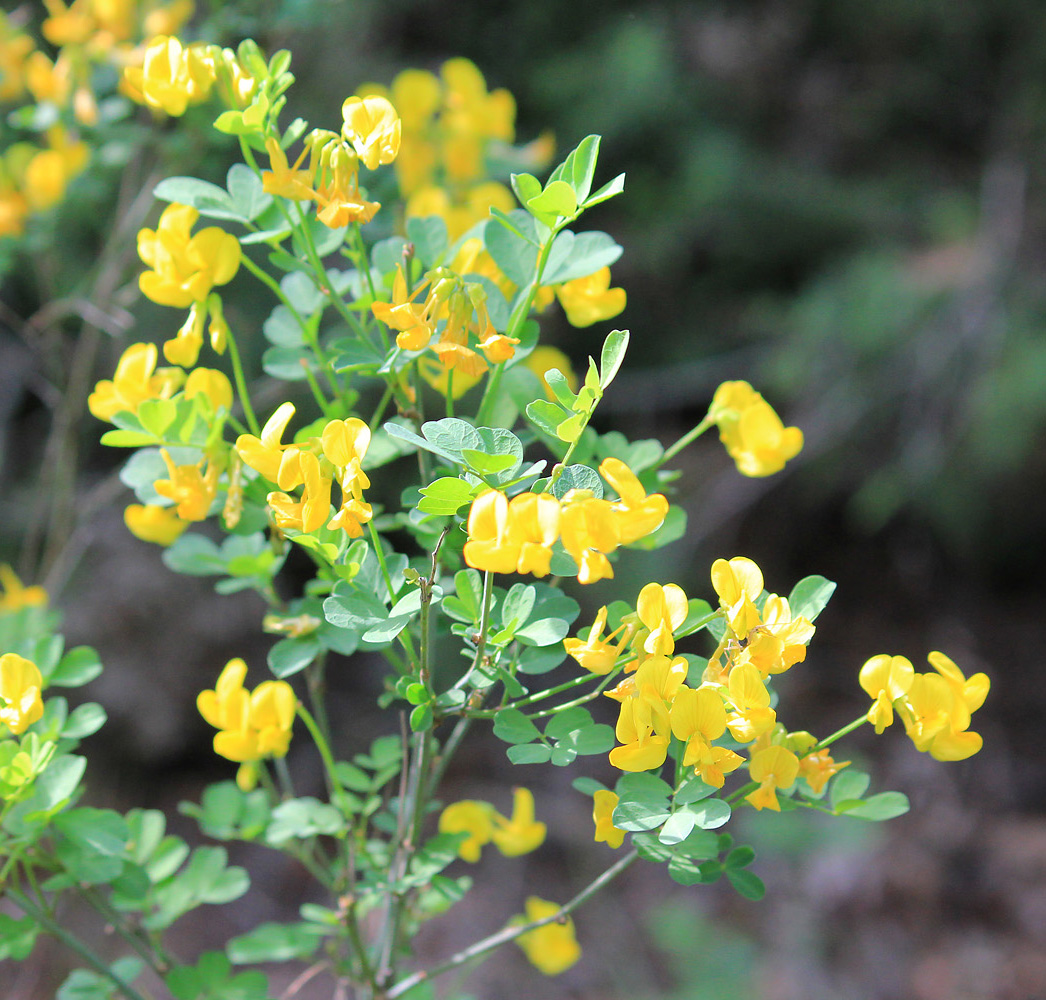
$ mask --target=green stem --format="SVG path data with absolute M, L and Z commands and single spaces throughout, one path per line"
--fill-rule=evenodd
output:
M 235 336 L 230 329 L 227 334 L 227 342 L 237 391 L 244 414 L 252 434 L 256 437 L 260 437 L 261 429 L 252 406 L 244 375 L 242 363 Z
M 507 325 L 505 336 L 510 337 L 517 337 L 520 329 L 528 316 L 540 285 L 541 278 L 553 243 L 559 231 L 552 231 L 545 242 L 541 245 L 536 264 L 535 273 L 524 297 L 514 310 Z M 493 370 L 485 388 L 476 419 L 477 426 L 484 426 L 489 422 L 496 400 L 501 378 L 505 367 L 505 363 L 499 363 Z
M 836 741 L 854 731 L 869 721 L 866 714 L 862 716 L 838 730 L 834 733 L 817 743 L 808 753 L 813 753 L 821 750 L 829 746 Z
M 553 922 L 560 921 L 608 884 L 634 862 L 638 856 L 637 851 L 632 850 L 600 875 L 588 886 L 553 914 L 537 920 L 505 928 L 466 948 L 430 969 L 414 973 L 397 983 L 384 993 L 385 1000 L 392 1000 L 405 994 L 421 983 L 436 977 L 537 928 Z
M 332 798 L 338 798 L 339 804 L 345 799 L 345 791 L 337 775 L 334 759 L 328 742 L 323 732 L 313 716 L 299 700 L 297 707 L 297 713 L 306 725 L 321 756 L 331 791 Z
M 139 992 L 105 964 L 103 960 L 59 924 L 43 909 L 39 907 L 18 890 L 8 886 L 4 894 L 10 899 L 25 913 L 36 921 L 49 933 L 59 940 L 99 974 L 110 980 L 119 991 L 129 1000 L 146 1000 L 145 996 Z
M 699 424 L 680 438 L 664 452 L 653 468 L 658 468 L 670 460 L 712 426 L 714 426 L 714 422 L 706 415 Z

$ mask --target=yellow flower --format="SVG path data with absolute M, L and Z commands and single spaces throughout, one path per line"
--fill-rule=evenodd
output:
M 463 552 L 466 563 L 474 568 L 501 573 L 530 573 L 538 577 L 548 575 L 553 545 L 558 535 L 560 522 L 560 502 L 549 494 L 522 493 L 509 500 L 499 490 L 488 490 L 476 497 L 471 506 L 467 526 L 469 541 L 465 543 Z
M 40 719 L 43 713 L 41 694 L 43 680 L 39 669 L 33 662 L 14 653 L 6 653 L 0 657 L 0 721 L 15 735 L 21 734 L 30 725 Z
M 180 370 L 167 368 L 156 370 L 157 350 L 156 345 L 139 343 L 132 345 L 125 350 L 117 364 L 113 380 L 102 380 L 97 383 L 94 391 L 88 398 L 88 409 L 97 419 L 110 422 L 116 413 L 124 411 L 136 413 L 139 405 L 145 400 L 169 398 L 180 387 L 183 376 Z
M 725 780 L 724 775 L 733 771 L 743 763 L 743 758 L 730 750 L 712 745 L 712 741 L 719 738 L 726 731 L 727 715 L 721 694 L 713 688 L 705 687 L 694 689 L 684 687 L 677 693 L 670 710 L 670 718 L 673 735 L 686 743 L 683 766 L 693 767 L 706 783 L 717 788 L 722 788 Z
M 183 47 L 178 38 L 160 35 L 151 40 L 145 50 L 144 61 L 141 67 L 127 66 L 120 87 L 132 99 L 173 116 L 182 116 L 190 104 L 200 103 L 208 97 L 215 80 L 213 61 L 207 58 L 200 46 Z
M 184 392 L 186 398 L 191 398 L 197 395 L 203 395 L 210 401 L 212 411 L 216 412 L 219 408 L 224 408 L 227 412 L 231 410 L 233 397 L 232 385 L 225 374 L 217 370 L 205 368 L 197 368 L 189 373 L 185 385 Z
M 607 458 L 599 466 L 600 475 L 617 490 L 621 499 L 610 507 L 617 517 L 619 527 L 620 545 L 626 545 L 650 534 L 659 528 L 667 515 L 669 507 L 667 499 L 661 494 L 647 495 L 638 478 L 625 463 L 615 458 Z
M 175 465 L 166 449 L 161 449 L 161 455 L 168 470 L 168 478 L 154 481 L 154 489 L 158 494 L 176 503 L 177 516 L 184 521 L 201 521 L 206 519 L 211 505 L 216 498 L 219 468 L 213 461 L 207 462 L 207 472 L 203 473 L 204 460 L 192 465 Z
M 728 699 L 733 706 L 727 724 L 734 739 L 742 743 L 749 743 L 770 730 L 776 722 L 776 712 L 770 707 L 770 695 L 756 667 L 749 662 L 738 662 L 730 672 L 728 684 Z
M 978 673 L 967 679 L 951 659 L 939 652 L 929 654 L 930 663 L 938 673 L 916 675 L 906 696 L 897 706 L 905 725 L 907 734 L 918 749 L 941 761 L 956 761 L 965 759 L 977 753 L 983 745 L 982 736 L 969 730 L 972 712 L 982 706 L 991 682 L 984 673 Z
M 566 652 L 578 662 L 582 668 L 596 674 L 605 675 L 612 669 L 625 646 L 632 637 L 634 625 L 623 624 L 604 639 L 600 638 L 607 619 L 607 606 L 600 608 L 585 640 L 578 638 L 568 638 L 563 640 Z M 612 646 L 611 642 L 620 633 L 621 637 L 616 646 Z
M 637 615 L 648 631 L 642 647 L 647 653 L 655 655 L 671 655 L 674 650 L 673 632 L 682 625 L 688 614 L 688 602 L 684 591 L 675 584 L 662 585 L 651 583 L 643 587 L 637 601 Z
M 492 806 L 488 803 L 476 800 L 462 800 L 446 807 L 441 814 L 439 821 L 439 831 L 446 833 L 468 833 L 469 837 L 458 846 L 458 854 L 462 859 L 474 863 L 479 860 L 483 846 L 490 842 L 494 830 L 493 819 L 496 814 Z
M 742 474 L 751 477 L 762 477 L 776 473 L 802 449 L 804 433 L 797 427 L 785 427 L 773 408 L 745 381 L 724 382 L 716 391 L 707 418 L 718 425 L 722 442 Z
M 270 162 L 270 171 L 262 171 L 262 185 L 265 192 L 298 201 L 308 200 L 314 197 L 312 170 L 303 170 L 299 169 L 305 157 L 310 151 L 307 145 L 291 167 L 286 154 L 275 137 L 268 137 L 265 142 Z
M 150 504 L 149 505 L 131 504 L 125 508 L 124 516 L 125 524 L 134 536 L 144 541 L 158 544 L 165 547 L 171 545 L 188 528 L 188 522 L 179 518 L 174 508 Z
M 256 761 L 268 756 L 283 757 L 288 749 L 297 703 L 292 689 L 285 681 L 265 681 L 249 694 L 242 685 L 248 669 L 242 659 L 236 658 L 229 661 L 223 669 L 213 690 L 205 690 L 198 695 L 197 707 L 204 719 L 218 730 L 213 743 L 215 752 L 237 763 Z
M 326 523 L 330 515 L 332 480 L 322 471 L 318 457 L 310 452 L 298 452 L 298 460 L 304 488 L 300 502 L 296 501 L 284 492 L 268 493 L 267 500 L 272 511 L 277 527 L 284 531 L 293 530 L 309 533 L 317 530 Z
M 200 215 L 197 210 L 189 206 L 172 203 L 165 208 L 154 231 L 145 227 L 138 233 L 138 254 L 149 268 L 139 277 L 139 286 L 146 297 L 159 304 L 186 309 L 195 303 L 204 303 L 214 287 L 228 283 L 238 271 L 241 258 L 239 240 L 218 227 L 210 226 L 191 236 L 190 231 Z
M 623 311 L 626 305 L 626 291 L 622 288 L 610 288 L 611 275 L 609 265 L 589 275 L 564 283 L 556 288 L 556 294 L 571 326 L 582 328 L 615 317 Z
M 342 134 L 347 142 L 351 143 L 356 154 L 369 170 L 375 170 L 380 165 L 393 163 L 399 151 L 401 132 L 401 123 L 395 109 L 387 99 L 379 96 L 373 96 L 365 98 L 350 97 L 342 105 L 343 123 Z
M 763 578 L 761 570 L 753 561 L 745 557 L 734 557 L 729 560 L 717 559 L 711 567 L 711 582 L 720 600 L 720 606 L 726 613 L 726 620 L 732 632 L 739 638 L 747 638 L 748 633 L 763 623 L 754 602 L 763 591 Z
M 15 611 L 25 607 L 42 607 L 48 604 L 49 598 L 45 589 L 38 585 L 24 586 L 20 579 L 9 564 L 0 564 L 0 586 L 3 590 L 0 594 L 0 612 L 6 612 Z
M 754 752 L 749 764 L 749 773 L 753 781 L 759 782 L 759 788 L 745 797 L 758 811 L 767 808 L 780 812 L 777 790 L 786 790 L 792 786 L 799 774 L 799 761 L 795 754 L 782 746 L 772 745 Z
M 604 842 L 614 849 L 619 848 L 623 843 L 626 831 L 620 829 L 614 826 L 612 816 L 620 797 L 614 792 L 604 789 L 599 789 L 594 793 L 593 814 L 593 821 L 595 825 L 595 831 L 594 838 L 595 842 Z
M 498 814 L 494 814 L 491 839 L 503 855 L 512 857 L 528 853 L 536 849 L 545 841 L 547 825 L 534 819 L 534 799 L 532 794 L 527 788 L 517 787 L 512 790 L 514 798 L 512 817 L 508 819 Z
M 820 794 L 826 784 L 831 777 L 849 765 L 850 761 L 842 762 L 835 762 L 826 748 L 814 753 L 809 753 L 801 758 L 799 762 L 799 775 L 804 778 L 815 794 Z
M 282 436 L 295 411 L 294 404 L 285 401 L 273 413 L 262 428 L 260 438 L 248 434 L 240 435 L 235 444 L 235 450 L 244 463 L 284 490 L 292 489 L 302 482 L 297 450 L 293 445 L 281 443 Z
M 551 920 L 561 909 L 560 905 L 531 895 L 525 903 L 525 915 L 516 917 L 509 922 L 509 926 L 519 926 L 541 920 L 550 920 L 544 924 L 524 933 L 515 939 L 531 963 L 546 976 L 558 975 L 575 964 L 580 959 L 581 951 L 576 939 L 573 921 L 568 915 L 559 920 Z
M 859 674 L 859 684 L 874 701 L 868 713 L 868 719 L 874 726 L 877 734 L 881 734 L 893 721 L 893 705 L 909 692 L 916 675 L 910 660 L 902 656 L 891 656 L 887 654 L 879 654 L 870 658 L 861 668 Z

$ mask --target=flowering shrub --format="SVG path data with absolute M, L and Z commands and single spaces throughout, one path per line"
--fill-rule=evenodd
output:
M 771 594 L 757 565 L 743 555 L 717 559 L 709 569 L 711 602 L 659 581 L 607 602 L 580 631 L 569 583 L 605 588 L 630 548 L 669 545 L 686 531 L 666 464 L 712 426 L 743 476 L 773 475 L 801 450 L 803 439 L 747 381 L 724 382 L 698 425 L 672 446 L 595 433 L 590 419 L 626 357 L 629 332 L 611 330 L 580 380 L 539 343 L 543 315 L 559 307 L 576 328 L 612 320 L 626 304 L 609 271 L 623 251 L 607 233 L 576 229 L 587 210 L 623 192 L 623 176 L 597 184 L 600 137 L 588 135 L 541 181 L 551 141 L 514 147 L 514 102 L 464 59 L 448 61 L 438 76 L 414 69 L 346 98 L 337 130 L 280 123 L 293 79 L 286 51 L 267 58 L 249 41 L 234 51 L 176 39 L 177 4 L 149 8 L 172 23 L 126 59 L 122 92 L 162 116 L 214 101 L 216 129 L 238 141 L 242 157 L 221 186 L 190 177 L 167 177 L 153 191 L 165 208 L 138 235 L 141 294 L 176 313 L 162 347 L 135 342 L 87 401 L 108 446 L 132 450 L 122 477 L 137 495 L 124 517 L 135 536 L 162 546 L 172 571 L 217 576 L 220 593 L 253 588 L 268 605 L 261 627 L 278 636 L 263 666 L 232 658 L 196 700 L 218 754 L 239 767 L 185 808 L 211 839 L 259 843 L 294 859 L 324 893 L 291 923 L 260 925 L 187 962 L 166 948 L 163 931 L 195 907 L 237 899 L 250 883 L 221 846 L 189 848 L 154 810 L 116 811 L 77 805 L 87 764 L 77 745 L 105 722 L 99 705 L 69 706 L 53 689 L 87 684 L 102 668 L 89 648 L 65 651 L 45 594 L 4 570 L 0 612 L 0 887 L 20 917 L 0 916 L 0 957 L 25 958 L 42 932 L 60 937 L 87 965 L 70 977 L 67 995 L 144 999 L 162 986 L 180 1000 L 268 997 L 266 975 L 248 967 L 275 959 L 298 962 L 362 997 L 422 996 L 432 978 L 514 940 L 542 973 L 556 976 L 582 957 L 571 913 L 636 859 L 666 866 L 670 879 L 688 886 L 725 879 L 747 899 L 763 895 L 752 851 L 723 830 L 737 810 L 807 810 L 880 821 L 907 811 L 900 792 L 866 794 L 870 778 L 834 756 L 836 742 L 867 721 L 880 733 L 898 718 L 916 747 L 945 762 L 976 754 L 982 740 L 969 726 L 990 685 L 935 651 L 922 674 L 904 656 L 872 655 L 856 678 L 873 703 L 851 725 L 823 738 L 791 726 L 776 715 L 776 678 L 802 663 L 834 584 L 816 575 Z M 441 779 L 468 732 L 489 727 L 513 764 L 590 765 L 573 787 L 592 798 L 593 841 L 619 853 L 597 879 L 565 900 L 518 899 L 520 914 L 430 969 L 410 969 L 414 931 L 450 910 L 472 884 L 454 862 L 476 863 L 489 843 L 508 858 L 539 849 L 547 836 L 542 806 L 524 786 L 513 789 L 510 816 L 478 799 L 442 803 Z M 344 760 L 335 753 L 352 724 L 329 719 L 323 697 L 325 675 L 360 649 L 386 661 L 380 704 L 403 723 Z M 220 292 L 243 268 L 271 300 L 261 367 L 283 398 L 259 420 L 259 394 L 237 346 L 249 335 L 226 320 Z M 59 924 L 55 904 L 65 894 L 85 897 L 129 947 L 110 965 Z M 83 47 L 101 31 L 124 38 L 100 12 L 119 5 L 53 5 L 50 30 Z M 311 742 L 326 785 L 325 800 L 297 794 L 284 760 L 293 741 Z M 296 598 L 280 599 L 274 582 L 295 545 L 306 552 L 316 571 Z M 395 461 L 417 470 L 417 484 L 389 503 L 385 479 Z M 586 706 L 605 696 L 618 703 L 616 726 L 598 723 Z M 5 65 L 17 65 L 23 38 L 2 21 Z M 488 173 L 501 160 L 520 168 L 502 180 Z M 544 676 L 567 661 L 570 677 L 549 684 Z

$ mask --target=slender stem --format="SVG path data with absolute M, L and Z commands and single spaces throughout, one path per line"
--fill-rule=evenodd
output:
M 78 891 L 85 901 L 106 918 L 108 923 L 139 955 L 154 972 L 160 977 L 170 969 L 172 963 L 169 957 L 125 924 L 121 915 L 115 910 L 96 892 L 89 888 L 81 886 Z
M 655 464 L 653 468 L 658 468 L 670 460 L 712 426 L 714 422 L 707 416 L 690 431 L 685 434 L 666 450 Z
M 230 328 L 226 337 L 238 396 L 252 434 L 256 437 L 260 437 L 261 430 L 250 400 L 240 355 L 235 337 Z
M 35 904 L 16 888 L 8 887 L 4 894 L 10 899 L 24 912 L 35 920 L 49 933 L 58 939 L 98 973 L 111 981 L 120 992 L 129 1000 L 146 1000 L 145 996 L 138 991 L 110 968 L 105 962 L 78 939 L 68 932 L 43 909 Z
M 841 738 L 856 730 L 862 725 L 869 721 L 866 714 L 862 716 L 838 730 L 834 733 L 818 742 L 808 753 L 813 753 L 825 748 Z
M 541 926 L 564 919 L 571 912 L 608 884 L 635 861 L 638 856 L 637 851 L 632 850 L 600 875 L 588 886 L 553 914 L 537 920 L 514 926 L 506 927 L 466 948 L 430 969 L 415 973 L 402 980 L 385 992 L 384 1000 L 395 1000 L 421 983 L 438 976 Z
M 472 665 L 469 672 L 478 668 L 482 662 L 486 646 L 487 632 L 492 601 L 493 575 L 491 571 L 485 571 L 483 584 L 482 607 L 479 625 L 476 650 Z
M 284 306 L 288 309 L 299 326 L 304 330 L 306 322 L 284 293 L 277 282 L 266 272 L 253 262 L 247 254 L 241 254 L 241 261 L 250 273 L 269 288 Z
M 345 795 L 345 790 L 341 784 L 336 772 L 335 762 L 327 739 L 315 719 L 299 700 L 297 707 L 297 713 L 302 719 L 309 731 L 321 756 L 330 784 L 332 796 L 342 800 Z

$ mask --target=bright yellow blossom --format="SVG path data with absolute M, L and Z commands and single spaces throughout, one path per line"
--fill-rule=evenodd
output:
M 626 831 L 617 828 L 613 823 L 613 812 L 619 801 L 619 796 L 615 793 L 606 789 L 600 789 L 594 792 L 593 813 L 593 821 L 595 825 L 595 831 L 594 838 L 595 842 L 605 842 L 610 848 L 617 849 L 622 845 Z
M 441 833 L 468 833 L 469 835 L 458 847 L 458 855 L 464 860 L 474 863 L 480 859 L 482 847 L 489 843 L 493 834 L 495 809 L 488 803 L 477 800 L 463 800 L 448 805 L 441 813 L 438 826 Z
M 981 707 L 991 685 L 986 675 L 980 672 L 967 679 L 951 659 L 939 652 L 929 654 L 930 663 L 937 672 L 933 674 L 916 674 L 907 695 L 896 705 L 909 735 L 917 749 L 941 761 L 959 761 L 974 755 L 981 749 L 983 741 L 979 734 L 969 731 L 972 712 Z
M 110 422 L 116 413 L 124 411 L 136 413 L 139 405 L 147 399 L 168 399 L 181 385 L 184 375 L 179 369 L 169 368 L 156 369 L 158 351 L 155 345 L 141 343 L 128 346 L 118 362 L 113 379 L 98 381 L 94 391 L 88 398 L 88 409 L 97 419 Z
M 613 318 L 622 312 L 626 305 L 626 291 L 622 288 L 610 288 L 611 279 L 610 268 L 606 266 L 587 276 L 575 279 L 557 287 L 555 292 L 571 326 L 582 328 Z
M 6 726 L 15 736 L 23 733 L 27 727 L 41 718 L 43 713 L 41 694 L 43 680 L 40 670 L 32 661 L 14 653 L 7 653 L 0 656 L 0 724 Z
M 550 976 L 557 975 L 574 965 L 580 959 L 581 949 L 577 942 L 572 918 L 567 916 L 560 920 L 553 920 L 525 933 L 515 939 L 530 961 L 539 971 Z M 525 915 L 516 917 L 509 921 L 509 926 L 518 926 L 539 920 L 552 918 L 562 908 L 558 904 L 531 895 L 525 903 Z
M 753 781 L 759 782 L 759 788 L 746 796 L 746 800 L 758 810 L 765 808 L 780 812 L 780 806 L 776 791 L 789 789 L 794 783 L 799 773 L 799 761 L 795 754 L 782 746 L 772 745 L 754 752 L 749 764 L 749 773 Z
M 638 597 L 636 608 L 639 619 L 648 631 L 643 641 L 643 648 L 646 653 L 657 655 L 671 655 L 674 651 L 673 632 L 681 626 L 688 614 L 688 602 L 684 591 L 675 584 L 662 585 L 651 583 L 643 587 Z
M 204 303 L 214 287 L 230 282 L 239 269 L 241 255 L 239 241 L 233 236 L 216 226 L 209 226 L 190 236 L 190 231 L 200 215 L 197 210 L 189 206 L 172 203 L 165 208 L 155 230 L 144 228 L 138 233 L 138 254 L 149 269 L 139 277 L 139 286 L 148 299 L 160 304 L 184 309 L 196 303 Z
M 49 598 L 46 590 L 41 586 L 37 585 L 25 586 L 9 564 L 3 563 L 0 567 L 0 586 L 2 590 L 0 594 L 0 612 L 9 612 L 18 610 L 25 607 L 42 607 L 48 604 Z
M 613 668 L 623 649 L 631 639 L 635 626 L 630 624 L 623 624 L 604 639 L 601 635 L 607 619 L 607 607 L 603 606 L 598 612 L 586 639 L 568 638 L 563 640 L 566 652 L 580 664 L 582 668 L 596 674 L 605 675 Z M 619 633 L 621 637 L 616 646 L 610 644 Z
M 734 709 L 728 716 L 727 724 L 734 739 L 742 743 L 749 743 L 773 728 L 776 721 L 776 712 L 770 707 L 770 695 L 756 667 L 749 662 L 740 662 L 730 671 L 727 696 Z
M 369 170 L 375 170 L 380 165 L 393 163 L 399 151 L 401 131 L 401 123 L 395 109 L 387 99 L 379 96 L 361 98 L 353 96 L 347 99 L 342 106 L 343 125 L 342 134 L 347 142 L 351 143 L 356 154 Z
M 877 734 L 881 734 L 893 721 L 893 705 L 906 695 L 911 688 L 915 675 L 911 662 L 903 656 L 891 656 L 887 654 L 879 654 L 870 658 L 861 668 L 859 674 L 859 684 L 874 701 L 868 712 L 868 719 L 874 726 Z
M 510 857 L 528 853 L 536 849 L 544 842 L 546 835 L 546 824 L 535 820 L 533 795 L 527 788 L 517 787 L 513 789 L 513 811 L 510 819 L 495 813 L 493 817 L 493 827 L 491 833 L 491 839 L 502 854 Z
M 232 386 L 227 376 L 220 371 L 206 368 L 196 368 L 189 373 L 186 380 L 184 392 L 186 398 L 191 398 L 197 395 L 203 395 L 210 403 L 212 411 L 216 412 L 222 407 L 228 412 L 232 406 L 233 395 Z
M 707 419 L 718 425 L 721 439 L 741 474 L 752 477 L 762 477 L 776 473 L 802 449 L 803 433 L 798 427 L 785 427 L 773 408 L 745 381 L 724 382 L 715 392 Z
M 142 67 L 129 66 L 125 69 L 121 84 L 123 91 L 134 100 L 172 116 L 182 116 L 189 105 L 199 103 L 207 99 L 215 81 L 214 62 L 207 57 L 200 46 L 183 47 L 178 38 L 161 35 L 152 39 L 146 48 Z
M 198 695 L 197 708 L 206 721 L 219 730 L 214 739 L 214 752 L 235 762 L 248 763 L 270 756 L 281 757 L 287 754 L 297 703 L 292 688 L 284 681 L 264 681 L 250 694 L 242 685 L 248 671 L 245 663 L 240 657 L 229 661 L 223 669 L 213 690 L 205 690 Z
M 156 505 L 131 504 L 126 507 L 124 513 L 125 524 L 131 533 L 140 540 L 166 546 L 173 544 L 188 527 L 188 521 L 181 519 L 177 514 L 175 508 Z
M 720 606 L 725 611 L 727 622 L 732 632 L 739 638 L 746 638 L 749 632 L 763 623 L 754 602 L 763 591 L 763 578 L 761 570 L 752 560 L 745 557 L 734 557 L 728 561 L 724 559 L 716 559 L 711 568 L 711 582 L 720 600 Z
M 724 775 L 733 771 L 743 763 L 743 758 L 729 749 L 711 745 L 726 731 L 727 715 L 722 695 L 713 688 L 703 686 L 696 689 L 684 687 L 677 693 L 670 710 L 670 720 L 673 734 L 686 744 L 682 766 L 693 767 L 705 783 L 717 788 L 722 788 L 725 780 Z
M 215 461 L 207 461 L 207 472 L 202 471 L 206 459 L 195 464 L 175 465 L 167 449 L 161 449 L 161 455 L 168 471 L 168 478 L 155 480 L 154 489 L 158 494 L 175 502 L 177 516 L 184 521 L 204 521 L 216 496 L 220 471 Z

